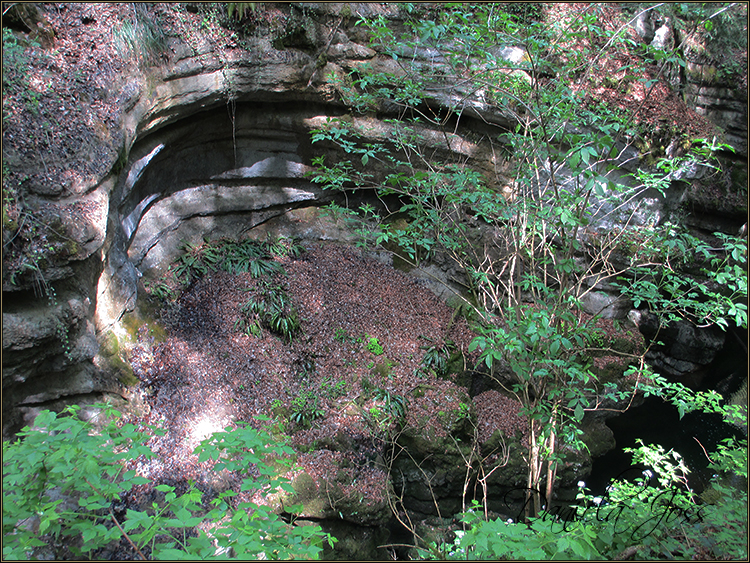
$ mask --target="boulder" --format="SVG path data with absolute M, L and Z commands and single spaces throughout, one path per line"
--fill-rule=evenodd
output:
M 673 323 L 666 327 L 661 327 L 653 314 L 641 314 L 638 327 L 647 339 L 654 339 L 662 343 L 654 347 L 647 355 L 647 358 L 656 369 L 670 375 L 683 376 L 710 364 L 722 348 L 726 337 L 725 333 L 716 327 L 698 327 L 686 321 L 681 321 Z

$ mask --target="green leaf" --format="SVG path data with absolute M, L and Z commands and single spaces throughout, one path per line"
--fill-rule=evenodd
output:
M 578 403 L 575 408 L 574 413 L 575 419 L 579 422 L 583 420 L 584 414 L 585 414 L 584 409 L 581 403 Z
M 584 543 L 580 541 L 576 538 L 570 540 L 570 546 L 574 554 L 579 557 L 583 559 L 592 559 L 589 547 Z

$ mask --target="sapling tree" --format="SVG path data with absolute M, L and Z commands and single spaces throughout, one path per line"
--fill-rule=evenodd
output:
M 675 226 L 661 225 L 648 212 L 649 198 L 662 196 L 686 166 L 709 165 L 716 141 L 689 139 L 690 150 L 658 158 L 649 173 L 625 173 L 621 168 L 638 139 L 637 111 L 622 112 L 602 103 L 593 106 L 585 85 L 596 80 L 599 62 L 636 46 L 625 25 L 607 27 L 601 23 L 601 7 L 593 5 L 551 23 L 520 18 L 497 5 L 446 5 L 436 12 L 405 5 L 405 31 L 399 35 L 384 17 L 358 22 L 371 33 L 373 47 L 391 60 L 358 67 L 347 76 L 329 77 L 355 114 L 347 119 L 330 119 L 312 134 L 313 143 L 336 148 L 346 157 L 329 164 L 324 156 L 315 157 L 314 181 L 347 194 L 352 190 L 373 190 L 382 203 L 380 210 L 370 204 L 336 210 L 358 222 L 363 243 L 393 249 L 415 266 L 440 252 L 463 271 L 479 334 L 470 346 L 501 386 L 519 401 L 528 420 L 527 517 L 538 515 L 545 497 L 551 502 L 557 466 L 566 449 L 582 449 L 580 424 L 594 394 L 615 399 L 623 395 L 615 386 L 598 383 L 587 361 L 595 317 L 581 314 L 581 300 L 604 283 L 619 281 L 627 298 L 672 310 L 687 305 L 712 309 L 702 318 L 743 320 L 742 283 L 735 268 L 747 253 L 737 241 L 725 240 L 729 256 L 723 247 L 711 255 L 703 246 L 696 249 L 710 262 L 726 265 L 716 276 L 737 289 L 728 295 L 714 286 L 674 301 L 681 289 L 679 266 L 664 255 L 694 255 L 696 240 L 682 235 L 680 248 L 673 247 Z M 485 141 L 494 147 L 493 170 L 480 174 L 466 137 L 456 134 L 468 119 L 484 121 Z M 644 61 L 616 69 L 622 81 L 632 81 L 648 99 L 659 77 L 660 67 Z M 368 132 L 367 111 L 391 111 L 387 132 Z M 510 367 L 510 375 L 497 372 L 502 363 Z M 674 51 L 661 64 L 673 64 Z

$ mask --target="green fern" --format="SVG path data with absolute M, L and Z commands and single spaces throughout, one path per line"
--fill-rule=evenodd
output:
M 285 257 L 298 258 L 304 251 L 304 247 L 299 244 L 296 239 L 283 236 L 279 236 L 279 237 L 267 239 L 266 246 L 270 254 L 275 257 Z
M 270 331 L 290 342 L 300 329 L 300 320 L 296 309 L 291 302 L 284 288 L 280 285 L 264 279 L 259 282 L 255 295 L 248 300 L 242 307 L 240 311 L 244 319 L 242 328 L 254 325 L 267 327 Z M 257 335 L 258 329 L 253 329 L 252 334 Z
M 325 412 L 320 405 L 318 396 L 312 391 L 306 391 L 293 399 L 291 405 L 291 412 L 290 419 L 297 424 L 308 428 L 312 421 L 324 416 Z
M 395 394 L 385 389 L 379 388 L 374 395 L 375 400 L 384 402 L 380 409 L 381 411 L 389 417 L 393 419 L 400 419 L 405 418 L 407 406 L 407 399 L 401 395 Z

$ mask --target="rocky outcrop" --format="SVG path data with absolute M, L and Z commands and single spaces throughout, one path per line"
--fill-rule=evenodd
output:
M 654 315 L 646 314 L 641 316 L 638 326 L 642 333 L 649 339 L 661 343 L 650 352 L 648 357 L 655 368 L 669 375 L 683 376 L 708 365 L 715 359 L 716 355 L 724 346 L 726 333 L 715 327 L 700 328 L 686 321 L 674 323 L 666 327 L 660 326 Z
M 325 7 L 306 17 L 305 37 L 290 39 L 288 31 L 300 9 L 284 6 L 278 17 L 289 25 L 273 35 L 259 35 L 245 49 L 222 49 L 203 36 L 171 36 L 166 43 L 166 61 L 152 68 L 132 68 L 111 82 L 102 97 L 116 104 L 120 117 L 118 127 L 101 140 L 105 164 L 98 176 L 79 177 L 56 192 L 34 184 L 33 164 L 21 157 L 8 159 L 10 166 L 24 167 L 30 180 L 26 205 L 38 221 L 60 233 L 60 240 L 41 241 L 38 261 L 20 263 L 18 271 L 4 276 L 3 335 L 3 382 L 4 430 L 9 431 L 34 418 L 35 407 L 66 397 L 101 396 L 102 392 L 127 393 L 98 352 L 98 344 L 110 330 L 124 331 L 117 323 L 125 312 L 134 310 L 141 276 L 155 274 L 174 257 L 184 243 L 208 237 L 241 236 L 276 219 L 307 236 L 337 237 L 346 235 L 299 209 L 321 203 L 322 192 L 303 177 L 309 163 L 309 132 L 315 118 L 341 112 L 332 92 L 321 78 L 333 69 L 316 66 L 319 53 L 337 61 L 372 57 L 375 52 L 348 39 L 341 31 L 332 39 L 327 24 L 338 16 Z M 106 16 L 95 6 L 81 18 L 89 22 Z M 310 224 L 300 228 L 301 216 Z
M 9 149 L 4 159 L 12 173 L 20 178 L 27 196 L 20 216 L 4 216 L 4 233 L 26 229 L 27 238 L 9 235 L 4 245 L 27 243 L 3 275 L 3 381 L 4 431 L 9 432 L 32 420 L 37 407 L 65 397 L 97 399 L 103 393 L 128 394 L 97 346 L 113 331 L 121 337 L 128 331 L 119 322 L 125 312 L 134 310 L 142 277 L 157 276 L 186 242 L 196 242 L 205 237 L 263 236 L 272 231 L 325 239 L 346 239 L 347 234 L 312 210 L 329 198 L 304 177 L 311 159 L 310 132 L 328 117 L 340 115 L 345 108 L 325 76 L 339 74 L 377 56 L 347 13 L 396 15 L 397 6 L 360 5 L 280 6 L 270 10 L 272 20 L 242 46 L 218 44 L 216 37 L 182 25 L 181 8 L 166 7 L 157 15 L 167 29 L 160 64 L 148 66 L 134 57 L 127 63 L 109 58 L 104 69 L 119 68 L 119 72 L 101 73 L 110 81 L 100 84 L 100 75 L 81 78 L 92 89 L 91 107 L 106 105 L 110 110 L 82 114 L 87 124 L 100 122 L 105 131 L 84 130 L 75 163 L 84 163 L 80 170 L 62 161 L 49 162 Z M 50 21 L 69 26 L 68 34 L 117 14 L 118 6 L 91 5 L 48 12 Z M 360 122 L 382 138 L 389 130 L 373 119 Z M 48 181 L 48 168 L 59 172 L 54 182 Z M 86 303 L 72 312 L 67 303 Z M 39 223 L 28 230 L 25 220 Z
M 748 154 L 747 149 L 748 136 L 747 123 L 747 112 L 748 102 L 746 89 L 737 88 L 736 85 L 727 82 L 727 77 L 722 77 L 714 66 L 706 64 L 688 63 L 687 68 L 687 85 L 686 100 L 696 111 L 700 115 L 704 116 L 717 125 L 725 132 L 726 142 L 734 148 L 737 158 L 746 159 Z

